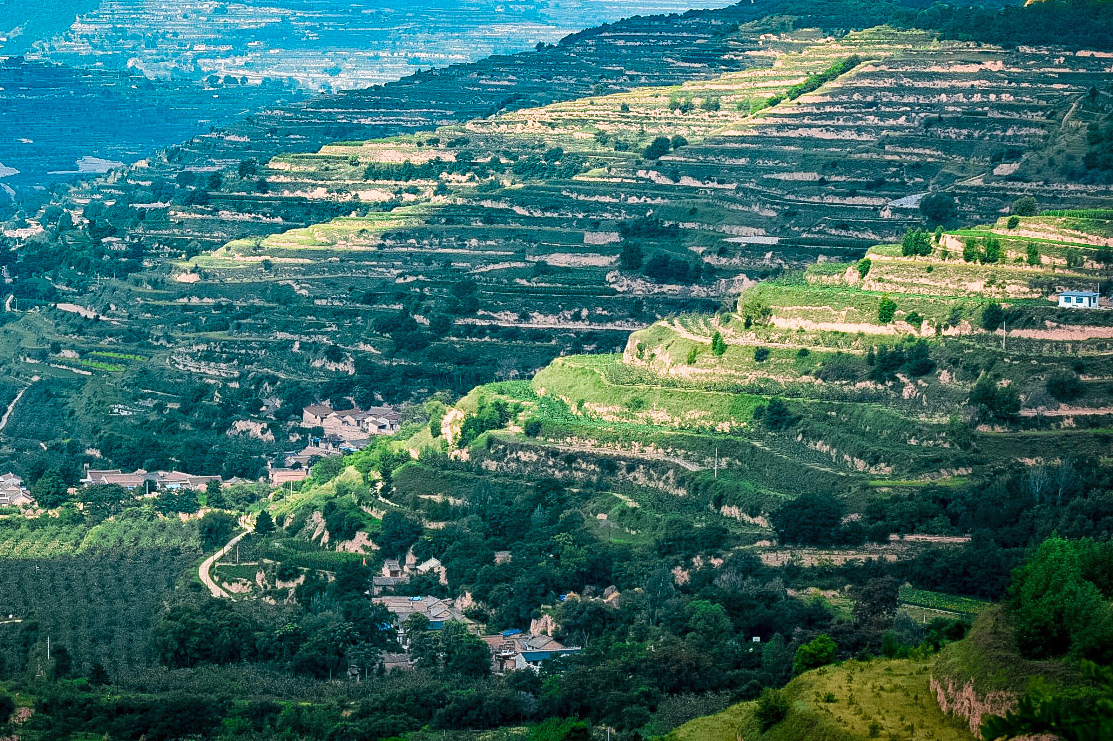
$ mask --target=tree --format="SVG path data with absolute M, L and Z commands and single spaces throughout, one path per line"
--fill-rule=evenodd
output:
M 222 508 L 227 506 L 227 502 L 224 494 L 222 481 L 215 479 L 210 479 L 206 485 L 206 505 L 211 508 Z
M 712 351 L 716 356 L 721 358 L 725 353 L 728 346 L 720 332 L 716 331 L 712 338 L 711 347 Z
M 920 229 L 914 229 L 906 232 L 902 240 L 902 256 L 928 256 L 932 254 L 932 249 L 930 237 L 928 233 Z
M 877 629 L 889 626 L 897 612 L 899 605 L 899 584 L 896 579 L 890 576 L 870 579 L 864 584 L 854 589 L 854 600 L 853 615 L 856 623 L 862 626 L 871 626 Z
M 648 160 L 653 160 L 658 159 L 669 152 L 671 148 L 671 142 L 669 138 L 663 136 L 659 136 L 654 139 L 645 149 L 643 153 L 644 158 Z
M 989 376 L 983 376 L 974 386 L 970 393 L 969 402 L 976 410 L 979 418 L 983 421 L 1007 421 L 1012 419 L 1019 413 L 1020 407 L 1019 394 L 1012 385 L 1002 386 L 993 378 Z
M 221 546 L 231 538 L 236 522 L 234 517 L 226 513 L 210 512 L 201 519 L 198 528 L 203 550 L 213 550 Z
M 68 677 L 72 672 L 74 663 L 72 655 L 64 646 L 57 645 L 52 649 L 53 669 L 53 675 L 55 679 L 62 679 Z
M 88 679 L 89 683 L 94 686 L 100 686 L 107 685 L 110 681 L 109 674 L 101 662 L 94 662 L 92 666 Z
M 937 224 L 948 221 L 956 215 L 956 205 L 953 197 L 943 193 L 931 193 L 923 198 L 920 202 L 919 207 L 920 212 L 930 224 Z
M 770 521 L 781 543 L 796 543 L 812 545 L 831 545 L 837 541 L 844 511 L 841 503 L 833 496 L 829 494 L 806 493 L 795 499 L 785 503 L 771 513 Z
M 439 633 L 442 656 L 442 665 L 445 673 L 467 677 L 486 677 L 491 671 L 491 659 L 488 647 L 480 638 L 469 632 L 463 624 L 456 622 L 448 622 Z
M 1084 386 L 1078 375 L 1070 371 L 1060 370 L 1052 373 L 1045 382 L 1045 388 L 1052 397 L 1059 401 L 1064 402 L 1076 399 L 1084 392 Z
M 774 397 L 765 405 L 757 407 L 754 412 L 754 418 L 763 422 L 768 429 L 775 432 L 791 428 L 801 419 L 801 415 L 794 412 L 782 399 Z
M 793 673 L 798 675 L 806 671 L 832 663 L 835 658 L 836 644 L 828 635 L 821 634 L 811 641 L 798 647 L 793 662 Z
M 267 535 L 275 531 L 275 525 L 271 516 L 267 510 L 263 509 L 258 516 L 255 523 L 254 532 L 261 535 Z
M 984 330 L 988 332 L 992 332 L 1001 327 L 1005 317 L 1003 307 L 997 303 L 989 303 L 982 309 L 981 316 L 981 325 Z
M 1108 579 L 1113 548 L 1090 540 L 1074 541 L 1053 537 L 1042 542 L 1034 553 L 1013 575 L 1008 604 L 1015 621 L 1017 641 L 1023 654 L 1032 658 L 1049 658 L 1067 654 L 1105 662 L 1113 660 L 1113 606 L 1105 600 L 1113 594 L 1103 594 L 1102 587 L 1108 592 L 1113 591 Z
M 1027 217 L 1036 216 L 1038 212 L 1038 204 L 1034 197 L 1030 196 L 1024 196 L 1017 199 L 1012 205 L 1011 211 L 1014 215 Z
M 385 558 L 398 558 L 405 554 L 421 535 L 423 531 L 421 523 L 397 511 L 389 511 L 382 517 L 382 529 L 375 542 L 380 546 L 382 554 Z
M 67 487 L 60 471 L 55 468 L 47 470 L 30 489 L 30 494 L 40 506 L 46 509 L 53 509 L 62 505 L 67 499 Z
M 627 240 L 623 242 L 619 257 L 621 269 L 629 271 L 636 271 L 641 269 L 644 261 L 644 253 L 641 246 L 636 242 L 631 240 Z
M 888 324 L 893 320 L 897 307 L 897 303 L 887 296 L 883 296 L 880 302 L 878 310 L 878 319 L 881 324 Z
M 0 692 L 0 727 L 7 725 L 16 709 L 16 705 L 12 697 L 5 693 Z
M 770 352 L 769 348 L 761 346 L 763 347 L 756 347 L 754 351 L 754 360 L 758 363 L 762 363 L 770 357 Z
M 1028 265 L 1036 266 L 1041 264 L 1041 260 L 1039 246 L 1037 243 L 1032 242 L 1027 244 L 1026 259 Z
M 962 255 L 965 262 L 974 262 L 978 260 L 980 256 L 977 240 L 972 237 L 968 237 L 964 242 L 963 251 Z
M 984 252 L 981 258 L 983 263 L 996 263 L 1000 261 L 1002 250 L 1000 240 L 995 236 L 991 235 L 986 237 L 984 245 Z

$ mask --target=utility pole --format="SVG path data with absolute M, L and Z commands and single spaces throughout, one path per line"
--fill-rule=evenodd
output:
M 714 478 L 718 479 L 717 478 L 719 466 L 718 449 L 716 445 L 714 452 Z
M 1003 313 L 1002 324 L 1002 328 L 1003 332 L 1002 339 L 1002 351 L 1004 352 L 1006 347 L 1007 327 L 1007 320 Z

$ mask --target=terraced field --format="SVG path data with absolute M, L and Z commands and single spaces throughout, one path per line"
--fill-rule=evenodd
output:
M 880 496 L 913 493 L 924 487 L 959 486 L 993 466 L 1015 462 L 1039 468 L 1072 456 L 1102 455 L 1109 442 L 1113 369 L 1109 310 L 1060 309 L 1051 299 L 1058 291 L 1105 280 L 1109 222 L 1100 218 L 1040 216 L 943 234 L 928 256 L 902 257 L 900 246 L 878 246 L 867 252 L 868 270 L 856 264 L 823 263 L 744 292 L 735 311 L 669 318 L 631 335 L 623 355 L 562 357 L 536 375 L 528 388 L 508 383 L 478 390 L 461 403 L 460 421 L 497 397 L 518 408 L 517 422 L 457 454 L 479 458 L 481 467 L 518 476 L 526 470 L 589 481 L 607 469 L 623 483 L 625 496 L 690 496 L 751 531 L 754 543 L 770 534 L 766 515 L 784 501 L 805 493 L 839 492 L 852 507 L 865 507 Z M 848 556 L 852 560 L 903 558 L 916 549 L 947 544 L 930 538 L 921 542 L 897 541 Z M 974 235 L 978 245 L 996 239 L 1002 246 L 1000 262 L 964 261 L 953 245 Z M 848 554 L 769 554 L 770 559 L 819 563 Z M 1015 409 L 995 407 L 1000 389 L 1015 389 Z M 1001 307 L 1007 334 L 997 325 L 985 326 L 985 317 Z M 878 318 L 882 301 L 895 303 L 892 319 Z M 922 595 L 908 604 L 946 610 Z M 568 454 L 584 467 L 569 470 L 562 459 Z M 414 451 L 438 441 L 414 438 Z M 446 438 L 450 452 L 457 443 L 450 430 Z M 535 427 L 527 437 L 522 430 L 531 419 Z
M 294 409 L 315 398 L 353 396 L 364 403 L 418 401 L 441 389 L 461 394 L 483 381 L 527 377 L 559 355 L 621 351 L 630 332 L 664 317 L 723 311 L 750 283 L 815 262 L 822 264 L 796 293 L 777 293 L 770 302 L 829 308 L 806 318 L 833 343 L 853 344 L 841 330 L 870 313 L 871 293 L 854 294 L 859 308 L 828 303 L 832 265 L 857 260 L 870 244 L 894 239 L 929 216 L 955 223 L 993 222 L 1019 196 L 1036 193 L 1045 209 L 1109 203 L 1110 186 L 1070 181 L 1066 160 L 1084 144 L 1088 124 L 1107 114 L 1105 57 L 939 41 L 929 33 L 878 28 L 836 36 L 790 25 L 741 6 L 664 19 L 638 18 L 571 37 L 552 49 L 414 76 L 391 86 L 274 111 L 167 151 L 164 156 L 69 193 L 55 215 L 8 233 L 26 255 L 59 243 L 85 259 L 43 286 L 12 297 L 1 342 L 11 349 L 7 371 L 20 387 L 44 377 L 48 388 L 88 387 L 80 408 L 15 411 L 12 430 L 30 430 L 69 417 L 99 426 L 106 416 L 139 415 L 153 422 L 162 408 L 181 409 L 181 388 L 233 387 L 204 401 L 201 428 L 252 430 L 252 446 L 289 439 Z M 811 384 L 796 377 L 798 308 L 773 311 L 782 334 L 760 374 L 742 367 L 731 377 L 669 357 L 688 376 L 764 394 Z M 801 455 L 818 467 L 887 474 L 894 462 L 857 444 L 835 454 L 779 440 L 755 456 Z M 743 422 L 694 408 L 690 424 L 725 433 Z M 900 311 L 940 322 L 944 304 L 909 297 Z M 707 319 L 673 318 L 670 331 L 708 338 Z M 994 272 L 993 286 L 1022 284 L 1025 267 Z M 882 249 L 868 281 L 888 281 Z M 731 402 L 745 416 L 763 403 L 755 397 Z M 845 392 L 824 388 L 822 399 L 838 404 Z M 909 434 L 920 427 L 876 413 Z M 108 360 L 105 351 L 142 359 Z M 954 233 L 951 252 L 969 235 Z M 936 461 L 914 475 L 947 467 Z M 738 328 L 722 332 L 734 344 Z

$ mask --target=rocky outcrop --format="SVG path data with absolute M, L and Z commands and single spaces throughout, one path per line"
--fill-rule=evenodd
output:
M 968 721 L 970 732 L 980 739 L 979 729 L 983 718 L 990 715 L 1002 715 L 1015 707 L 1018 699 L 1014 693 L 1002 691 L 989 692 L 983 696 L 976 691 L 972 679 L 959 687 L 952 680 L 939 678 L 932 676 L 930 685 L 943 712 L 964 718 Z

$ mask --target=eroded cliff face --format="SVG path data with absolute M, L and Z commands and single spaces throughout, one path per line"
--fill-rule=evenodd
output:
M 983 717 L 990 715 L 1002 715 L 1015 707 L 1018 699 L 1014 693 L 1001 691 L 991 692 L 983 696 L 978 694 L 971 679 L 959 687 L 952 679 L 932 676 L 930 685 L 943 712 L 967 719 L 971 733 L 980 738 L 979 730 Z

